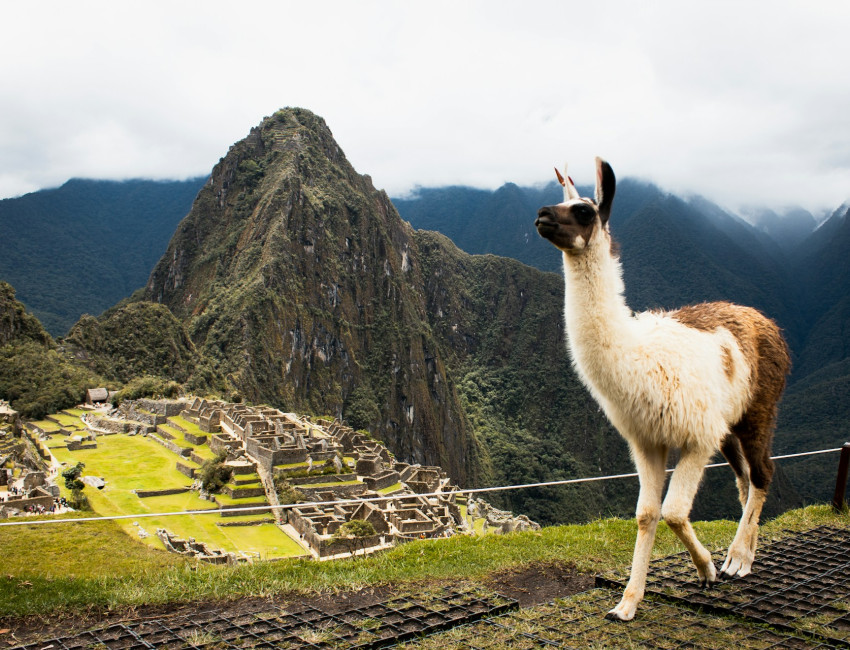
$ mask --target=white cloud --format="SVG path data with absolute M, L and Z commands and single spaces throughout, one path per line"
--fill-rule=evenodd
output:
M 234 141 L 282 105 L 304 106 L 324 117 L 354 166 L 392 194 L 420 185 L 455 183 L 494 187 L 506 181 L 532 183 L 547 180 L 552 166 L 568 159 L 577 182 L 591 181 L 593 155 L 606 155 L 619 175 L 645 177 L 672 191 L 701 193 L 728 206 L 763 203 L 776 207 L 797 203 L 812 209 L 834 206 L 850 198 L 850 134 L 848 80 L 850 5 L 840 1 L 679 3 L 674 1 L 577 3 L 560 0 L 520 4 L 503 1 L 455 3 L 327 2 L 319 3 L 265 2 L 57 2 L 5 3 L 0 11 L 0 60 L 5 60 L 0 95 L 0 197 L 60 184 L 72 176 L 169 178 L 206 174 Z

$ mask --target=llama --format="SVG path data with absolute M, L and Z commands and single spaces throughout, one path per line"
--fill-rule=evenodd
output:
M 621 264 L 614 252 L 608 224 L 615 191 L 615 176 L 608 162 L 596 158 L 596 200 L 581 197 L 569 177 L 556 172 L 564 190 L 564 202 L 539 209 L 535 224 L 539 233 L 563 252 L 567 346 L 577 374 L 628 444 L 641 482 L 636 514 L 638 528 L 630 577 L 619 604 L 606 617 L 631 621 L 644 594 L 648 566 L 658 521 L 662 517 L 688 549 L 702 584 L 712 584 L 718 576 L 709 551 L 698 541 L 688 517 L 706 464 L 718 448 L 734 470 L 743 514 L 721 570 L 723 577 L 744 576 L 751 572 L 756 547 L 759 519 L 773 472 L 770 451 L 777 406 L 790 366 L 788 349 L 776 324 L 753 309 L 724 302 L 698 304 L 673 311 L 632 313 L 625 303 Z M 680 456 L 662 504 L 667 456 L 671 447 L 680 449 Z

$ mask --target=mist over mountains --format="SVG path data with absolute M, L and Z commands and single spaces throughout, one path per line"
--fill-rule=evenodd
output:
M 0 202 L 0 225 L 21 243 L 16 268 L 0 267 L 0 280 L 28 282 L 17 297 L 30 306 L 56 276 L 71 295 L 88 284 L 119 294 L 100 317 L 84 316 L 73 326 L 60 347 L 103 381 L 123 383 L 132 375 L 150 374 L 183 383 L 192 390 L 269 403 L 279 408 L 340 417 L 382 439 L 401 460 L 442 465 L 462 485 L 512 484 L 630 471 L 629 453 L 572 372 L 563 340 L 560 256 L 532 226 L 538 207 L 562 200 L 559 185 L 525 188 L 510 184 L 491 192 L 467 188 L 421 188 L 415 196 L 392 201 L 352 168 L 322 119 L 303 109 L 285 109 L 264 120 L 222 158 L 206 183 L 181 186 L 182 197 L 119 222 L 128 224 L 120 239 L 80 239 L 68 223 L 82 212 L 30 208 L 30 223 L 5 217 L 18 200 L 32 206 L 38 194 Z M 757 307 L 781 323 L 792 349 L 795 368 L 781 411 L 775 451 L 782 453 L 841 445 L 850 418 L 850 311 L 847 260 L 850 237 L 846 206 L 801 241 L 802 225 L 773 229 L 751 225 L 704 199 L 682 199 L 645 183 L 624 179 L 619 182 L 610 227 L 621 246 L 628 302 L 633 309 L 674 307 L 719 298 Z M 502 503 L 541 522 L 575 521 L 603 514 L 629 514 L 634 507 L 634 482 L 510 493 Z M 52 237 L 75 239 L 79 257 L 111 261 L 114 272 L 129 248 L 151 246 L 154 230 L 163 247 L 134 286 L 128 275 L 101 273 L 91 280 L 58 256 L 49 265 L 32 250 L 47 250 Z M 829 496 L 834 469 L 822 460 L 782 463 L 768 513 Z M 738 516 L 731 474 L 722 476 L 724 488 L 705 490 L 696 505 L 696 517 Z M 104 204 L 95 183 L 89 197 L 78 203 Z M 82 309 L 98 315 L 102 307 L 92 301 Z M 64 289 L 50 289 L 59 305 Z M 51 331 L 63 333 L 59 319 Z

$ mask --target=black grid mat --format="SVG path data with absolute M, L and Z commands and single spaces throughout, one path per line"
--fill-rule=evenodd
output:
M 209 614 L 204 617 L 182 616 L 128 624 L 119 624 L 71 636 L 20 646 L 29 649 L 89 649 L 108 650 L 158 648 L 171 649 L 198 648 L 206 650 L 222 650 L 234 648 L 382 648 L 417 636 L 430 634 L 489 615 L 497 615 L 517 607 L 516 601 L 493 593 L 447 590 L 438 595 L 426 595 L 421 598 L 398 598 L 369 607 L 349 610 L 338 614 L 328 614 L 310 607 L 294 610 L 279 609 L 270 611 L 237 615 Z
M 736 617 L 719 617 L 706 615 L 674 604 L 652 599 L 642 601 L 637 619 L 626 623 L 604 619 L 604 613 L 614 607 L 621 594 L 610 590 L 598 588 L 567 599 L 486 619 L 427 638 L 399 645 L 402 650 L 494 650 L 504 648 L 527 650 L 538 648 L 639 648 L 716 650 L 720 648 L 742 650 L 777 648 L 822 649 L 840 647 L 825 641 L 798 636 L 764 627 Z
M 779 628 L 804 631 L 844 647 L 850 647 L 850 530 L 823 526 L 767 545 L 758 550 L 751 575 L 719 582 L 709 589 L 702 589 L 696 579 L 696 573 L 687 552 L 656 561 L 651 564 L 647 584 L 647 592 L 688 604 L 702 606 L 714 612 L 734 614 Z M 627 578 L 623 576 L 605 576 L 597 580 L 599 585 L 622 589 Z M 715 563 L 722 562 L 722 557 L 715 557 Z

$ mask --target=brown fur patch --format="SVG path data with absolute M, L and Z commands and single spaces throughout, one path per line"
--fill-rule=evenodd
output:
M 722 348 L 724 368 L 727 378 L 731 380 L 734 376 L 735 372 L 734 361 L 731 351 L 725 344 Z
M 705 331 L 713 331 L 721 327 L 731 332 L 737 341 L 751 370 L 752 397 L 740 422 L 733 425 L 730 429 L 740 442 L 743 453 L 750 467 L 751 478 L 755 487 L 765 490 L 773 474 L 773 465 L 769 458 L 778 402 L 785 387 L 785 379 L 790 370 L 790 358 L 788 348 L 776 324 L 755 309 L 724 302 L 716 302 L 689 306 L 670 313 L 671 317 L 688 326 Z

